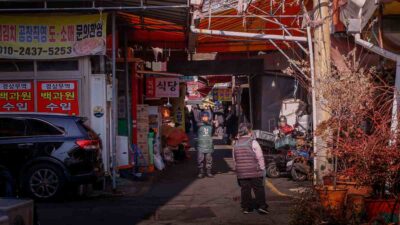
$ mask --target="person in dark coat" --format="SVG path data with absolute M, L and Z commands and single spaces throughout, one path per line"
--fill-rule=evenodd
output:
M 252 138 L 251 125 L 247 123 L 242 123 L 239 127 L 239 138 L 236 142 L 233 149 L 233 158 L 238 181 L 241 188 L 241 204 L 244 215 L 250 213 L 254 210 L 252 196 L 251 192 L 254 192 L 257 211 L 261 214 L 265 214 L 269 213 L 266 201 L 264 184 L 265 172 L 265 164 L 262 150 L 258 142 Z
M 204 166 L 206 169 L 206 176 L 211 178 L 213 176 L 211 172 L 212 166 L 212 160 L 213 162 L 212 154 L 214 150 L 214 147 L 212 135 L 212 126 L 210 123 L 210 121 L 208 113 L 204 112 L 202 114 L 202 123 L 198 130 L 198 137 L 197 144 L 198 158 L 197 156 L 199 172 L 198 177 L 203 179 L 204 175 Z
M 236 138 L 237 134 L 237 127 L 238 119 L 234 111 L 230 105 L 227 110 L 226 117 L 225 122 L 226 120 L 226 138 L 227 138 L 226 142 L 229 144 L 231 144 L 232 140 Z

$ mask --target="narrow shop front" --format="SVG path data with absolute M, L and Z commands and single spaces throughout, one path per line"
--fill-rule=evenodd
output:
M 103 145 L 102 157 L 104 161 L 105 172 L 109 172 L 110 164 L 109 144 L 110 134 L 108 126 L 110 122 L 110 109 L 107 105 L 107 84 L 104 69 L 98 69 L 106 52 L 106 33 L 107 15 L 73 15 L 69 14 L 58 16 L 43 14 L 25 16 L 14 15 L 10 16 L 0 16 L 0 107 L 0 112 L 7 113 L 58 113 L 84 117 L 88 118 L 88 124 L 100 135 Z

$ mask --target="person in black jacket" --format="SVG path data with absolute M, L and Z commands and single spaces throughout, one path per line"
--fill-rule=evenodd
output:
M 231 144 L 232 140 L 237 136 L 237 132 L 238 128 L 237 127 L 238 119 L 234 111 L 230 105 L 227 110 L 226 117 L 226 138 L 227 138 L 226 142 L 229 144 Z

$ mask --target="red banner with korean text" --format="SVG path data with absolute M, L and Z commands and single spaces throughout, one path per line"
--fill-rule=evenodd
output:
M 34 112 L 34 89 L 32 81 L 2 81 L 0 84 L 0 112 Z
M 59 113 L 73 115 L 79 115 L 79 106 L 78 85 L 78 81 L 38 81 L 37 85 L 38 111 L 39 112 Z
M 147 77 L 146 80 L 146 97 L 149 98 L 154 98 L 156 97 L 155 88 L 155 82 L 156 82 L 154 77 Z

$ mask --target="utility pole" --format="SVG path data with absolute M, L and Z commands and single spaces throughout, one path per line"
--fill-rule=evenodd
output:
M 330 36 L 331 18 L 329 14 L 329 0 L 313 0 L 313 7 L 314 11 L 313 20 L 316 25 L 314 29 L 314 57 L 315 79 L 316 105 L 315 109 L 316 117 L 316 126 L 329 119 L 329 113 L 323 110 L 322 104 L 323 100 L 321 94 L 320 85 L 323 80 L 331 76 L 331 66 L 330 51 L 331 43 Z M 316 182 L 320 183 L 324 175 L 333 171 L 333 165 L 328 147 L 324 141 L 320 137 L 316 137 L 315 146 L 314 146 L 316 154 L 315 159 L 315 164 Z

